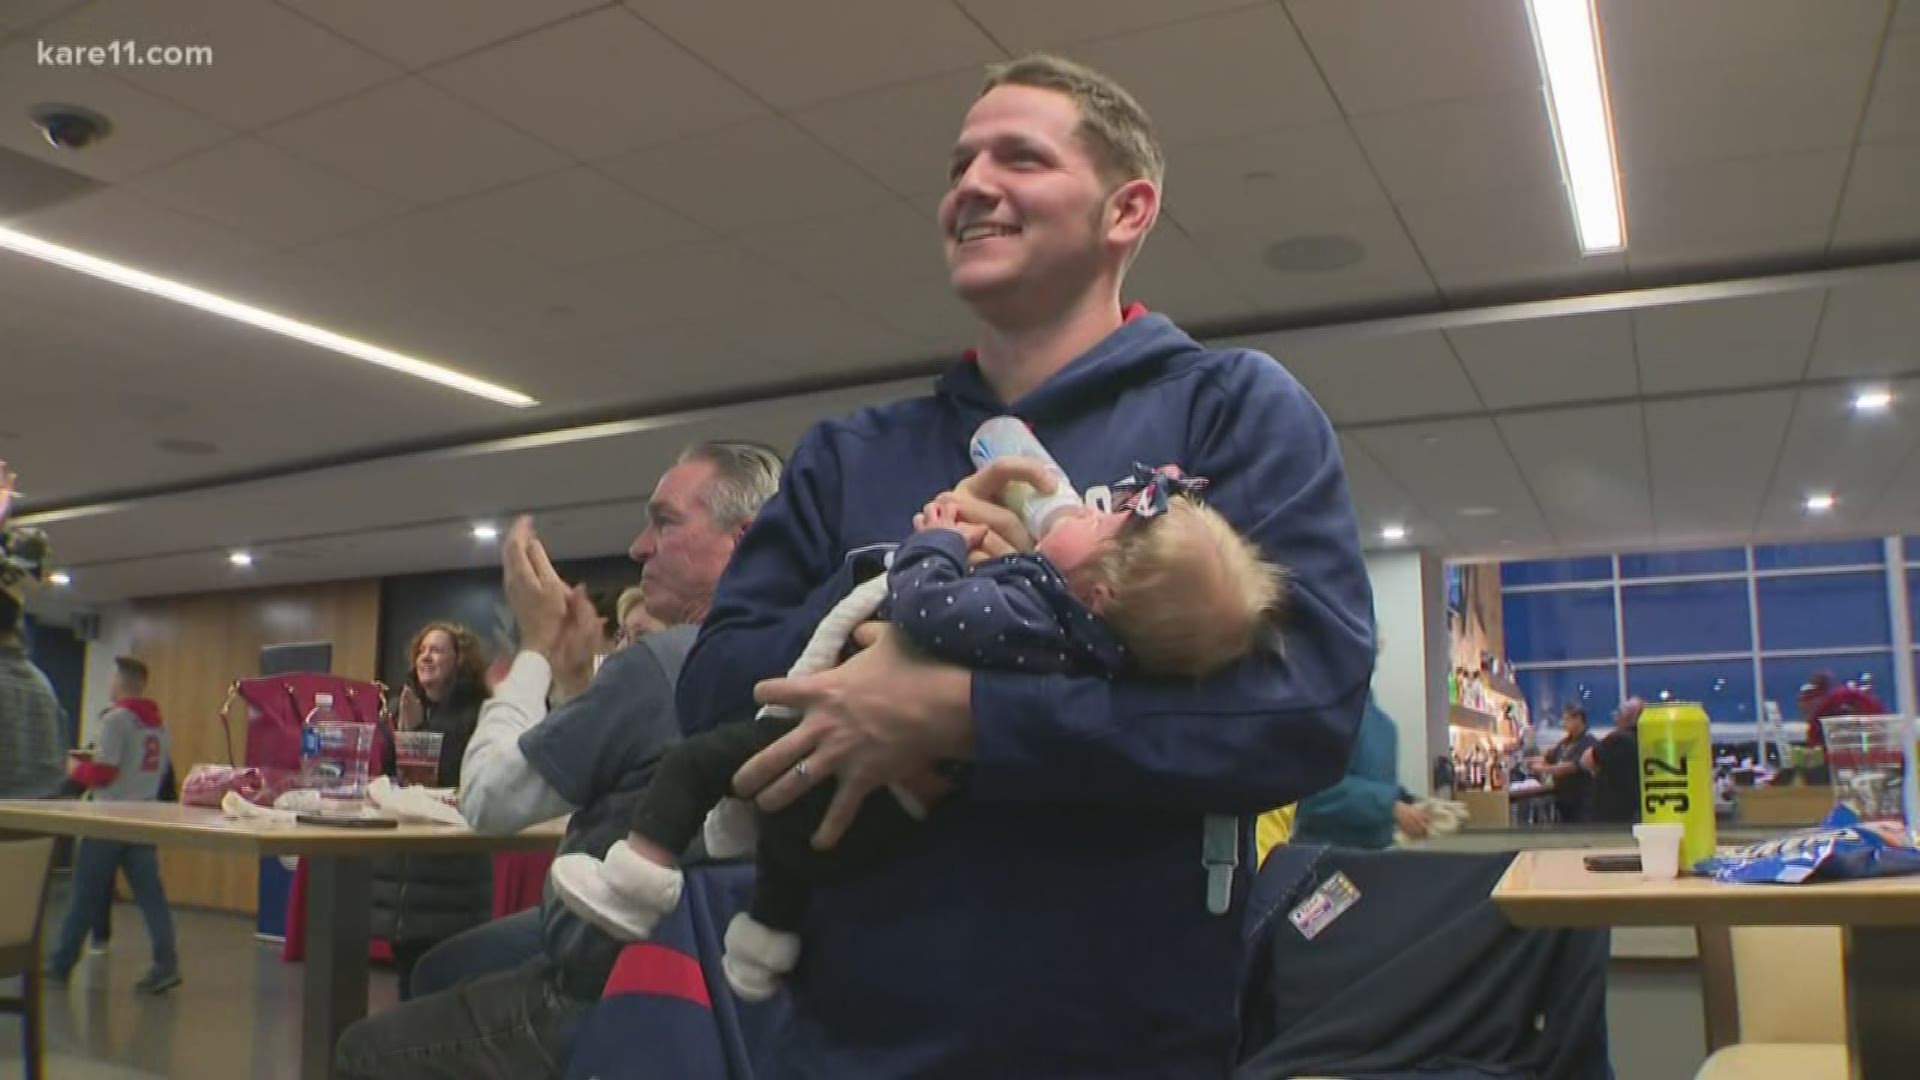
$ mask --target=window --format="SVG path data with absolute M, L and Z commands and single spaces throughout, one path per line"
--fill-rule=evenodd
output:
M 1753 722 L 1758 716 L 1751 659 L 1630 664 L 1627 669 L 1627 693 L 1640 696 L 1650 704 L 1666 701 L 1687 701 L 1700 703 L 1714 722 Z
M 1905 571 L 1908 597 L 1908 611 L 1913 639 L 1916 643 L 1920 643 L 1920 568 Z
M 1875 565 L 1884 564 L 1884 545 L 1880 539 L 1835 541 L 1763 546 L 1753 548 L 1755 570 L 1771 570 L 1816 567 Z
M 1728 548 L 1715 550 L 1624 554 L 1619 557 L 1621 578 L 1664 577 L 1716 573 L 1743 573 L 1748 567 L 1747 551 L 1743 548 Z
M 1580 704 L 1586 709 L 1590 726 L 1603 727 L 1610 725 L 1619 703 L 1618 678 L 1616 668 L 1610 664 L 1603 666 L 1522 670 L 1516 672 L 1515 679 L 1529 705 L 1530 714 L 1535 723 L 1558 728 L 1562 710 L 1567 704 Z
M 1908 562 L 1920 562 L 1920 536 L 1910 536 L 1905 538 L 1904 545 L 1905 557 Z
M 1586 587 L 1535 593 L 1506 593 L 1503 598 L 1505 641 L 1509 656 L 1515 663 L 1599 659 L 1607 659 L 1616 655 L 1613 594 L 1611 586 Z
M 1883 572 L 1858 572 L 1759 579 L 1757 583 L 1762 649 L 1768 651 L 1799 649 L 1837 649 L 1891 644 L 1887 586 Z
M 1501 579 L 1503 587 L 1601 581 L 1611 580 L 1613 573 L 1611 557 L 1597 556 L 1570 559 L 1525 561 L 1502 564 Z
M 1810 657 L 1776 657 L 1763 659 L 1763 698 L 1778 703 L 1784 719 L 1799 719 L 1797 700 L 1799 688 L 1813 673 L 1823 671 L 1832 674 L 1836 683 L 1851 683 L 1871 692 L 1891 709 L 1896 708 L 1892 653 L 1883 651 Z
M 1744 578 L 1736 580 L 1699 581 L 1664 584 L 1628 584 L 1622 588 L 1622 616 L 1627 656 L 1668 656 L 1723 652 L 1751 652 L 1752 644 L 1747 582 Z

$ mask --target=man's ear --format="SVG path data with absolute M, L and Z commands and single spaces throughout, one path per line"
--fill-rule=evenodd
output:
M 1119 185 L 1108 198 L 1107 221 L 1107 241 L 1130 248 L 1137 247 L 1144 239 L 1155 223 L 1161 206 L 1161 196 L 1158 186 L 1150 179 L 1136 178 Z
M 1114 599 L 1114 591 L 1111 585 L 1103 581 L 1095 581 L 1091 587 L 1089 608 L 1097 615 L 1103 615 Z

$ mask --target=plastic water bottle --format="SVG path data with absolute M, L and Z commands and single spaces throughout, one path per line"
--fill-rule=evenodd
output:
M 1003 457 L 1028 457 L 1041 461 L 1056 481 L 1055 492 L 1043 496 L 1030 484 L 1018 481 L 1007 484 L 1000 501 L 1020 516 L 1029 534 L 1036 540 L 1043 537 L 1060 511 L 1080 508 L 1083 503 L 1064 471 L 1025 422 L 1015 417 L 1003 416 L 987 420 L 976 430 L 969 447 L 970 456 L 977 469 Z
M 302 728 L 301 759 L 303 786 L 317 791 L 328 809 L 355 810 L 364 802 L 375 725 L 344 720 L 334 711 L 331 693 L 318 693 L 312 710 L 307 715 Z

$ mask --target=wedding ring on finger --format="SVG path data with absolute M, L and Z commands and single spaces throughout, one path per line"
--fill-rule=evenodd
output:
M 809 759 L 803 758 L 794 765 L 793 771 L 800 779 L 805 780 L 809 778 Z

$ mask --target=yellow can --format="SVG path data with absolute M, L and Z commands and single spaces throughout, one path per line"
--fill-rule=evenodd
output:
M 1716 839 L 1714 792 L 1714 764 L 1710 720 L 1703 707 L 1695 703 L 1665 702 L 1644 707 L 1639 723 L 1641 812 L 1643 821 L 1679 823 L 1685 828 L 1680 857 L 1683 870 L 1714 854 Z

